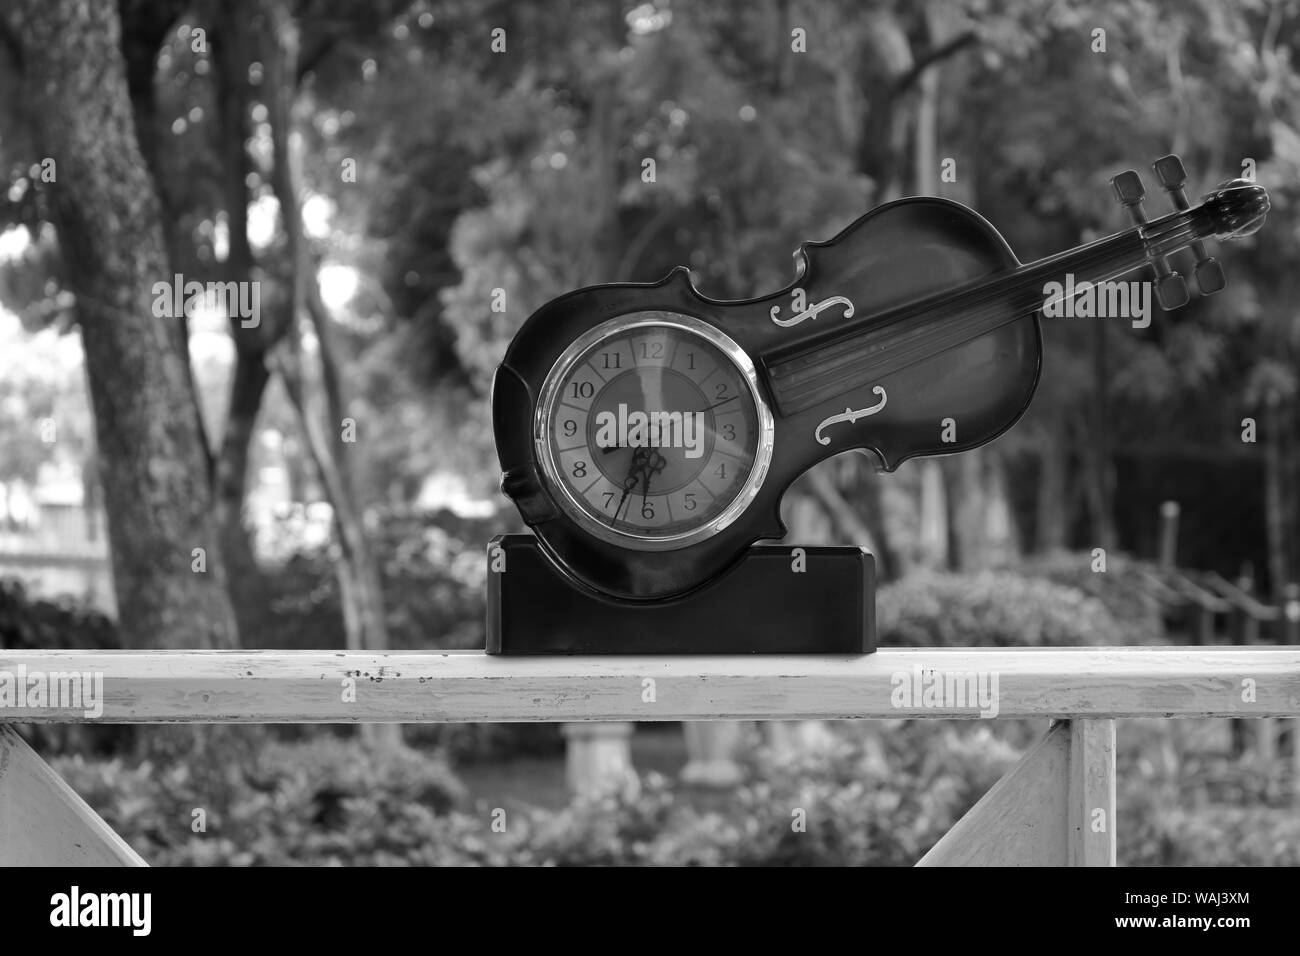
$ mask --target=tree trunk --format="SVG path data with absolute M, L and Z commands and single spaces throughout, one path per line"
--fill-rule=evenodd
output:
M 226 559 L 229 587 L 245 642 L 250 647 L 261 643 L 256 630 L 263 620 L 270 598 L 252 548 L 243 513 L 250 454 L 257 419 L 270 375 L 266 362 L 267 350 L 286 333 L 289 318 L 281 312 L 263 316 L 260 325 L 246 329 L 238 315 L 230 318 L 230 331 L 236 350 L 227 418 L 216 460 L 217 518 Z M 248 76 L 254 56 L 247 11 L 230 3 L 216 8 L 212 49 L 216 94 L 221 176 L 221 202 L 227 217 L 229 248 L 224 271 L 226 281 L 254 282 L 254 257 L 248 238 L 248 177 L 252 167 L 246 145 L 252 94 Z
M 336 573 L 339 585 L 348 650 L 385 650 L 389 647 L 379 570 L 369 551 L 360 512 L 350 492 L 329 434 L 322 426 L 307 396 L 301 368 L 273 358 L 301 425 L 305 442 L 332 507 L 339 552 Z M 362 739 L 374 746 L 394 747 L 401 744 L 400 724 L 363 724 L 361 728 Z M 289 338 L 296 345 L 296 335 Z
M 261 402 L 270 378 L 263 352 L 237 350 L 227 419 L 217 459 L 216 482 L 216 519 L 227 570 L 229 591 L 234 604 L 244 645 L 251 647 L 262 646 L 258 628 L 264 620 L 270 597 L 257 564 L 243 515 L 250 451 Z
M 1036 549 L 1040 554 L 1062 549 L 1066 546 L 1067 502 L 1067 448 L 1065 440 L 1065 421 L 1059 413 L 1053 413 L 1048 417 L 1039 440 L 1039 467 L 1036 494 L 1036 518 L 1035 539 Z
M 1021 550 L 1020 536 L 1014 508 L 1011 502 L 1006 462 L 1004 457 L 995 446 L 989 449 L 985 459 L 986 512 L 983 516 L 982 524 L 984 537 L 988 545 L 990 558 L 994 564 L 1004 564 L 1019 558 Z
M 877 471 L 878 458 L 872 452 L 839 457 L 841 476 L 840 487 L 850 489 L 853 501 L 869 534 L 878 577 L 883 580 L 900 573 L 900 563 L 885 519 L 884 482 L 889 479 Z
M 940 461 L 945 474 L 950 504 L 950 521 L 952 566 L 957 570 L 970 572 L 989 564 L 989 548 L 985 533 L 985 516 L 988 503 L 988 494 L 984 479 L 986 448 L 976 448 Z
M 121 628 L 125 642 L 140 647 L 230 647 L 235 643 L 235 622 L 226 590 L 219 543 L 211 516 L 211 490 L 183 355 L 178 353 L 169 321 L 152 315 L 153 283 L 169 280 L 158 199 L 134 133 L 116 5 L 65 0 L 23 0 L 4 14 L 21 47 L 27 103 L 39 143 L 56 164 L 57 181 L 49 186 L 51 208 L 72 291 L 76 294 L 100 459 Z M 204 549 L 205 571 L 192 570 L 198 548 Z
M 830 518 L 839 540 L 864 547 L 874 553 L 876 549 L 875 537 L 857 512 L 841 493 L 837 485 L 835 462 L 827 461 L 816 466 L 807 473 L 808 488 Z
M 1282 606 L 1284 602 L 1284 590 L 1290 578 L 1286 552 L 1286 540 L 1288 533 L 1285 517 L 1283 482 L 1283 424 L 1285 419 L 1279 402 L 1273 401 L 1268 404 L 1265 415 L 1261 417 L 1260 435 L 1264 449 L 1264 488 L 1265 534 L 1271 593 L 1276 604 Z
M 1112 551 L 1117 545 L 1113 515 L 1114 487 L 1114 468 L 1110 447 L 1108 402 L 1106 390 L 1109 381 L 1105 325 L 1102 321 L 1091 322 L 1091 336 L 1093 379 L 1091 432 L 1093 440 L 1088 443 L 1088 486 L 1090 506 L 1092 512 L 1093 546 Z
M 302 230 L 300 199 L 301 172 L 290 145 L 293 123 L 293 86 L 296 75 L 298 31 L 285 3 L 275 0 L 269 4 L 274 33 L 278 39 L 267 59 L 266 86 L 273 129 L 274 171 L 271 182 L 281 209 L 292 276 L 292 292 L 288 336 L 289 358 L 277 364 L 301 424 L 305 443 L 315 464 L 333 512 L 340 553 L 338 575 L 349 648 L 384 651 L 389 645 L 380 572 L 365 535 L 363 519 L 340 434 L 345 406 L 334 338 L 319 291 L 318 268 Z M 326 428 L 307 392 L 312 380 L 303 367 L 297 321 L 304 313 L 313 321 L 319 345 Z M 400 725 L 362 725 L 362 737 L 373 746 L 396 746 L 401 744 Z
M 193 250 L 183 232 L 174 183 L 167 177 L 161 160 L 163 152 L 171 143 L 171 133 L 160 131 L 154 83 L 157 57 L 162 43 L 186 8 L 183 0 L 131 1 L 120 2 L 122 40 L 121 47 L 126 66 L 128 93 L 131 101 L 136 139 L 153 179 L 160 205 L 160 217 L 170 275 L 176 272 L 189 273 L 194 261 Z M 170 320 L 175 350 L 185 359 L 184 369 L 209 478 L 213 477 L 215 465 L 189 356 L 189 318 L 183 313 Z
M 1295 583 L 1300 576 L 1297 572 L 1300 567 L 1300 511 L 1300 437 L 1297 433 L 1298 418 L 1296 400 L 1290 399 L 1283 407 L 1283 415 L 1280 421 L 1282 432 L 1282 446 L 1280 450 L 1281 498 L 1282 530 L 1290 529 L 1291 534 L 1284 534 L 1284 566 L 1283 571 L 1288 583 Z M 1294 728 L 1296 753 L 1300 755 L 1300 723 Z M 1300 781 L 1297 781 L 1297 792 L 1300 792 Z

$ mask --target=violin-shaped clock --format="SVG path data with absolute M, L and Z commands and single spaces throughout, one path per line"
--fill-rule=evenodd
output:
M 868 449 L 886 471 L 909 459 L 976 448 L 1003 433 L 1023 415 L 1039 380 L 1042 349 L 1039 320 L 1052 288 L 1079 291 L 1144 267 L 1153 267 L 1156 298 L 1166 310 L 1187 302 L 1186 285 L 1167 258 L 1186 247 L 1194 249 L 1196 282 L 1203 294 L 1223 288 L 1223 273 L 1204 240 L 1245 237 L 1261 226 L 1270 204 L 1264 188 L 1241 179 L 1222 183 L 1193 207 L 1185 197 L 1183 166 L 1175 155 L 1153 164 L 1175 211 L 1150 221 L 1142 211 L 1143 186 L 1133 170 L 1111 180 L 1117 197 L 1134 218 L 1133 228 L 1024 265 L 997 230 L 971 208 L 940 198 L 908 198 L 873 209 L 831 240 L 799 247 L 796 279 L 786 289 L 745 301 L 715 301 L 697 293 L 684 268 L 653 284 L 609 284 L 577 290 L 543 305 L 519 330 L 495 376 L 492 403 L 503 486 L 551 562 L 570 580 L 606 598 L 626 602 L 664 601 L 690 593 L 723 575 L 760 541 L 785 535 L 778 508 L 785 489 L 811 465 L 849 449 Z

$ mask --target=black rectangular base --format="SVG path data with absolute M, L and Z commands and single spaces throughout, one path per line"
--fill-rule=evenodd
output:
M 547 557 L 531 534 L 496 536 L 488 546 L 487 653 L 504 655 L 609 654 L 863 654 L 875 651 L 875 569 L 873 557 L 862 548 L 818 546 L 753 546 L 738 565 L 714 583 L 681 598 L 646 603 L 618 601 L 571 582 Z

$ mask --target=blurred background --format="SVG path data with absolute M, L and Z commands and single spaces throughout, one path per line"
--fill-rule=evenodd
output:
M 1129 226 L 1107 180 L 1130 166 L 1144 171 L 1152 216 L 1166 211 L 1148 164 L 1169 151 L 1183 156 L 1193 196 L 1232 176 L 1265 184 L 1274 209 L 1257 237 L 1220 250 L 1229 288 L 1137 329 L 1120 320 L 1046 319 L 1043 384 L 1022 423 L 985 449 L 880 475 L 858 454 L 828 461 L 803 477 L 785 500 L 791 541 L 865 544 L 877 555 L 881 645 L 1037 645 L 1297 642 L 1300 638 L 1300 272 L 1299 4 L 1291 0 L 1115 0 L 1111 2 L 756 0 L 704 3 L 246 0 L 16 1 L 0 13 L 0 647 L 482 648 L 487 539 L 523 527 L 498 488 L 488 406 L 491 375 L 515 329 L 547 299 L 589 283 L 656 280 L 683 263 L 706 296 L 745 298 L 788 285 L 796 243 L 829 238 L 876 204 L 913 193 L 946 196 L 977 208 L 1027 262 Z M 1044 721 L 831 723 L 240 728 L 31 727 L 24 734 L 151 863 L 913 863 L 1045 729 Z M 1300 864 L 1300 736 L 1285 721 L 1120 722 L 1118 851 L 1124 864 Z M 257 291 L 256 315 L 210 295 L 168 312 L 177 278 Z M 790 831 L 793 806 L 808 810 L 808 833 Z M 192 808 L 207 809 L 208 832 L 191 832 Z

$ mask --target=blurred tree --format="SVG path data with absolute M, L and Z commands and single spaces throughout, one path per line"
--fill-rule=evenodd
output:
M 133 644 L 146 647 L 227 647 L 235 641 L 235 625 L 211 514 L 203 446 L 184 359 L 185 349 L 176 329 L 152 315 L 153 284 L 169 276 L 158 200 L 135 138 L 123 59 L 119 50 L 120 26 L 115 7 L 60 0 L 14 4 L 3 11 L 4 29 L 17 56 L 37 150 L 54 163 L 55 176 L 40 185 L 55 225 L 82 333 L 95 419 L 122 631 Z
M 163 241 L 170 269 L 200 278 L 263 282 L 263 323 L 256 330 L 229 323 L 235 354 L 226 422 L 209 435 L 218 514 L 238 608 L 256 608 L 262 599 L 241 515 L 262 426 L 298 429 L 268 358 L 291 344 L 313 369 L 302 382 L 352 488 L 356 510 L 413 501 L 435 471 L 464 471 L 478 494 L 490 494 L 495 477 L 486 399 L 492 370 L 520 322 L 547 298 L 588 282 L 655 279 L 685 262 L 706 295 L 747 296 L 790 281 L 789 252 L 801 239 L 830 237 L 876 202 L 923 190 L 976 204 L 1030 260 L 1125 226 L 1105 181 L 1118 170 L 1178 149 L 1197 183 L 1231 174 L 1250 156 L 1276 197 L 1273 221 L 1253 250 L 1228 252 L 1229 290 L 1136 332 L 1118 323 L 1048 320 L 1043 387 L 1025 422 L 982 455 L 963 457 L 950 473 L 954 550 L 966 564 L 986 560 L 985 519 L 999 483 L 1010 487 L 1026 545 L 1141 545 L 1141 522 L 1116 520 L 1131 507 L 1118 468 L 1136 461 L 1231 461 L 1263 477 L 1270 576 L 1276 583 L 1297 573 L 1296 325 L 1291 271 L 1294 167 L 1284 154 L 1296 128 L 1295 9 L 1289 1 L 1095 0 L 1046 6 L 1029 0 L 966 0 L 933 8 L 900 0 L 662 2 L 391 0 L 362 7 L 340 0 L 292 0 L 281 7 L 299 35 L 297 63 L 284 85 L 268 82 L 280 36 L 262 5 L 119 0 L 131 123 L 161 196 Z M 10 184 L 0 219 L 33 227 L 28 261 L 0 271 L 0 291 L 32 326 L 62 318 L 71 300 L 48 221 L 48 189 L 30 167 L 45 154 L 7 120 L 19 98 L 0 98 Z M 912 551 L 906 541 L 915 474 L 878 479 L 855 457 L 831 464 L 803 485 L 843 540 L 869 538 L 901 567 Z M 346 304 L 318 302 L 319 279 L 342 266 L 354 272 L 357 288 Z M 344 446 L 333 440 L 340 411 L 364 424 L 364 443 Z M 290 145 L 303 164 L 288 194 L 277 151 Z M 937 157 L 957 159 L 958 182 L 927 184 Z M 1240 420 L 1253 413 L 1261 424 L 1258 444 L 1240 442 Z M 506 52 L 491 52 L 492 30 L 505 30 Z M 794 30 L 805 35 L 807 54 L 792 48 Z M 196 50 L 194 28 L 207 30 L 206 49 Z

